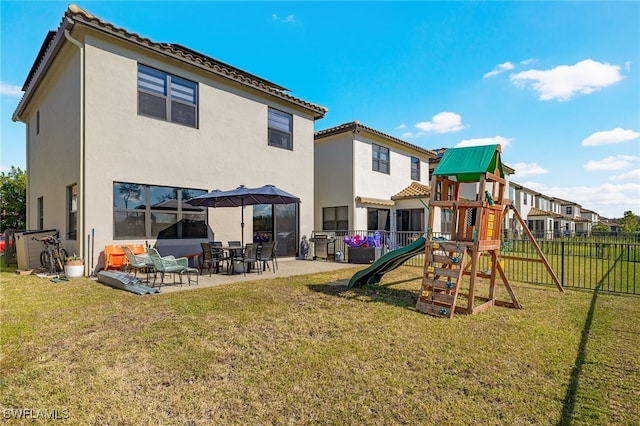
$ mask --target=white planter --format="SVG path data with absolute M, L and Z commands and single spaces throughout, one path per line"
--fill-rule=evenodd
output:
M 65 272 L 65 274 L 67 278 L 78 278 L 84 276 L 84 265 L 66 265 L 64 266 Z

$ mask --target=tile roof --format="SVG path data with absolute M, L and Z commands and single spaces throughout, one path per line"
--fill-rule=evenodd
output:
M 49 52 L 53 48 L 60 48 L 52 45 L 65 41 L 62 35 L 65 30 L 70 30 L 76 25 L 80 24 L 122 40 L 132 43 L 162 55 L 176 59 L 189 65 L 198 67 L 216 75 L 294 104 L 310 111 L 315 119 L 322 118 L 328 109 L 287 94 L 288 89 L 222 62 L 177 44 L 155 42 L 149 39 L 115 26 L 98 18 L 75 5 L 71 3 L 66 11 L 55 38 L 48 36 L 36 59 L 24 85 L 23 90 L 27 91 L 45 63 Z M 19 105 L 14 116 L 21 110 L 21 105 Z
M 542 210 L 534 207 L 532 207 L 529 211 L 527 215 L 527 217 L 532 216 L 547 216 L 556 217 L 560 217 L 563 215 L 549 211 Z
M 409 186 L 391 197 L 392 200 L 397 200 L 402 199 L 424 197 L 430 197 L 431 190 L 429 186 L 422 184 L 418 182 L 412 182 Z
M 330 128 L 318 131 L 314 135 L 314 139 L 316 140 L 342 133 L 366 131 L 371 134 L 403 146 L 421 153 L 429 157 L 433 157 L 437 154 L 430 150 L 409 143 L 400 139 L 384 133 L 370 127 L 360 124 L 357 120 L 346 123 Z
M 534 207 L 530 209 L 530 210 L 526 217 L 544 216 L 576 222 L 590 222 L 589 220 L 580 216 L 570 216 L 559 213 L 548 211 L 542 210 Z

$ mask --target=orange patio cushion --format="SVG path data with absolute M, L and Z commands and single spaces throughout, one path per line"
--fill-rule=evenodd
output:
M 125 255 L 123 251 L 119 245 L 105 245 L 104 251 L 105 263 L 105 270 L 116 269 L 121 269 L 126 263 L 126 259 Z

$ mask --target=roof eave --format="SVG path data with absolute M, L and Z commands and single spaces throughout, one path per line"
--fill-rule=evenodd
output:
M 73 21 L 67 17 L 65 17 L 58 29 L 57 32 L 50 45 L 43 57 L 33 76 L 23 89 L 25 89 L 25 92 L 12 115 L 12 122 L 22 121 L 21 116 L 23 112 L 49 67 L 62 47 L 65 37 L 64 32 L 73 26 Z M 35 59 L 38 61 L 39 57 Z
M 436 152 L 412 144 L 359 123 L 358 121 L 353 121 L 319 131 L 314 134 L 314 139 L 321 139 L 335 135 L 351 132 L 358 132 L 363 131 L 375 137 L 382 138 L 388 141 L 424 154 L 431 159 L 436 156 Z
M 50 47 L 46 52 L 35 73 L 28 83 L 25 94 L 19 103 L 12 117 L 13 121 L 21 121 L 20 117 L 37 86 L 57 53 L 64 43 L 64 31 L 78 24 L 123 41 L 134 44 L 140 47 L 188 65 L 197 67 L 224 79 L 294 105 L 310 113 L 314 120 L 324 117 L 328 110 L 324 107 L 307 102 L 285 93 L 281 90 L 280 86 L 269 87 L 251 78 L 251 74 L 238 69 L 229 70 L 229 74 L 220 70 L 225 67 L 223 63 L 217 64 L 210 61 L 202 61 L 190 60 L 186 55 L 182 56 L 175 53 L 164 44 L 158 43 L 107 23 L 81 9 L 71 5 L 68 9 Z

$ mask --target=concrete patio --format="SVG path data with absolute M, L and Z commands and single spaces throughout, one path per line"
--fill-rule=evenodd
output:
M 268 269 L 259 275 L 255 270 L 245 275 L 241 274 L 228 275 L 224 273 L 214 273 L 209 276 L 209 270 L 204 270 L 202 275 L 198 275 L 198 285 L 193 282 L 189 285 L 185 276 L 181 286 L 178 282 L 175 286 L 170 275 L 165 276 L 165 281 L 160 290 L 162 294 L 165 293 L 209 287 L 237 282 L 252 281 L 263 279 L 269 279 L 311 274 L 343 269 L 347 269 L 352 268 L 354 273 L 368 265 L 360 265 L 343 262 L 335 262 L 319 260 L 300 260 L 292 258 L 286 258 L 282 259 L 278 259 L 278 269 L 274 272 Z M 160 284 L 160 277 L 158 277 L 155 288 Z M 144 274 L 137 274 L 140 278 L 145 279 Z M 153 283 L 153 277 L 149 278 Z

